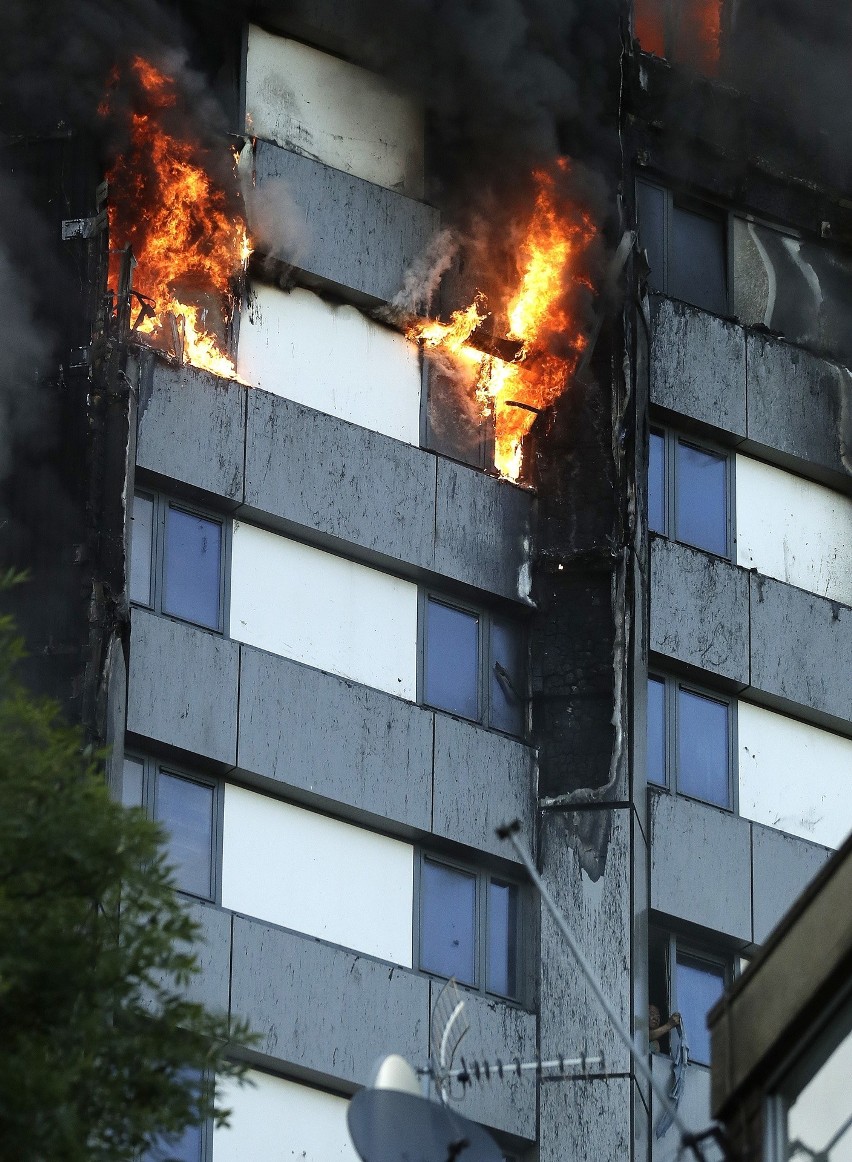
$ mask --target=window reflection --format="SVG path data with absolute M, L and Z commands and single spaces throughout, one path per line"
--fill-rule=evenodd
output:
M 675 535 L 678 540 L 723 556 L 727 554 L 727 461 L 724 457 L 678 440 L 676 471 L 676 524 Z
M 684 956 L 678 953 L 676 967 L 676 1000 L 683 1022 L 691 1059 L 701 1064 L 710 1065 L 710 1036 L 706 1024 L 706 1015 L 723 994 L 725 983 L 725 974 L 723 966 Z
M 678 760 L 677 775 L 678 789 L 684 794 L 726 807 L 730 804 L 729 779 L 729 708 L 727 703 L 717 701 L 681 687 L 678 691 Z

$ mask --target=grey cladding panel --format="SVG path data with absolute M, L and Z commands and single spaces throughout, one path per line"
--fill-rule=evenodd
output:
M 153 360 L 146 371 L 150 377 L 150 396 L 146 402 L 144 389 L 139 411 L 137 450 L 138 466 L 236 502 L 242 500 L 243 482 L 245 387 L 189 367 L 174 368 Z
M 239 645 L 213 633 L 139 609 L 132 609 L 127 730 L 230 766 L 236 762 L 237 704 Z
M 852 468 L 852 377 L 843 369 L 787 344 L 750 333 L 747 342 L 748 407 L 748 438 L 756 443 L 776 449 L 796 459 L 848 475 Z
M 558 1082 L 543 1084 L 540 1088 L 540 1131 L 539 1162 L 565 1162 L 569 1160 L 588 1162 L 625 1162 L 646 1157 L 638 1148 L 634 1155 L 631 1109 L 634 1087 L 630 1077 L 615 1077 L 581 1082 Z
M 381 692 L 249 647 L 242 647 L 238 765 L 243 770 L 428 831 L 431 813 L 432 713 Z
M 414 1064 L 428 1060 L 429 980 L 402 969 L 304 936 L 235 915 L 232 981 L 232 1016 L 244 1018 L 261 1037 L 257 1050 L 282 1065 L 304 1069 L 354 1085 L 366 1084 L 375 1061 L 389 1052 L 399 1052 Z
M 281 216 L 294 214 L 293 203 L 306 227 L 306 240 L 298 265 L 310 275 L 339 287 L 351 289 L 363 298 L 379 301 L 389 300 L 402 288 L 405 272 L 423 252 L 441 222 L 436 209 L 389 190 L 265 142 L 258 141 L 255 157 L 256 184 L 259 194 L 269 194 L 274 204 L 277 182 L 281 192 Z
M 651 602 L 650 625 L 652 650 L 746 686 L 749 680 L 749 576 L 747 572 L 709 554 L 660 538 L 651 540 Z
M 742 328 L 679 302 L 661 298 L 654 318 L 651 351 L 651 402 L 738 436 L 746 436 L 746 386 L 745 333 Z
M 751 681 L 754 688 L 787 702 L 809 707 L 823 715 L 849 723 L 852 718 L 852 683 L 849 679 L 849 660 L 852 655 L 852 609 L 777 581 L 752 574 L 751 581 Z
M 508 858 L 515 858 L 512 846 L 496 837 L 495 828 L 516 818 L 520 819 L 527 844 L 534 845 L 534 797 L 532 751 L 520 742 L 437 712 L 435 718 L 434 795 L 433 829 L 436 834 Z
M 825 863 L 832 853 L 823 847 L 783 833 L 771 828 L 752 824 L 754 943 L 764 943 L 770 932 Z
M 629 1026 L 631 998 L 631 932 L 633 928 L 631 874 L 631 808 L 602 808 L 567 814 L 548 812 L 543 815 L 540 859 L 543 879 L 565 917 L 605 991 L 625 1025 Z M 622 1072 L 629 1069 L 629 1057 L 581 973 L 573 967 L 565 942 L 546 909 L 542 906 L 541 931 L 540 1036 L 544 1053 L 575 1051 L 587 1046 L 589 1053 L 604 1050 L 607 1072 Z M 604 873 L 595 881 L 582 869 L 577 851 L 592 844 L 606 851 Z
M 651 792 L 651 907 L 669 916 L 687 921 L 745 942 L 750 942 L 752 933 L 750 825 L 748 821 L 712 806 L 664 793 Z
M 482 589 L 518 600 L 527 598 L 528 542 L 533 499 L 530 494 L 517 487 L 441 457 L 438 461 L 435 543 L 435 570 L 439 573 Z
M 287 522 L 326 534 L 393 558 L 430 568 L 432 563 L 435 481 L 435 458 L 417 448 L 257 389 L 249 394 L 246 457 L 246 506 Z
M 227 1013 L 229 1008 L 231 935 L 231 913 L 211 905 L 195 902 L 189 908 L 191 916 L 200 926 L 200 934 L 195 947 L 201 972 L 191 981 L 188 992 L 189 999 L 203 1004 L 211 1010 L 220 1013 Z
M 537 1051 L 536 1019 L 533 1014 L 495 1000 L 464 991 L 465 1015 L 471 1026 L 459 1051 L 472 1058 L 494 1064 L 497 1058 L 508 1064 L 517 1055 L 522 1061 L 534 1059 Z M 520 1079 L 475 1083 L 467 1090 L 464 1100 L 452 1103 L 463 1115 L 483 1124 L 528 1140 L 534 1140 L 536 1133 L 536 1082 L 533 1074 L 526 1074 Z M 432 1005 L 442 987 L 439 982 L 432 982 Z

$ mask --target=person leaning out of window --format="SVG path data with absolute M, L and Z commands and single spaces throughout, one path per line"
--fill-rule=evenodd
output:
M 673 1012 L 667 1022 L 662 1023 L 660 1010 L 653 1002 L 649 1007 L 649 1035 L 650 1053 L 659 1053 L 662 1038 L 666 1036 L 675 1028 L 680 1027 L 681 1019 L 679 1012 Z

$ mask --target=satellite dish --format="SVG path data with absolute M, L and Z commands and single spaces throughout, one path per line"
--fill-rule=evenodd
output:
M 425 1098 L 397 1090 L 366 1088 L 357 1093 L 350 1102 L 347 1114 L 349 1133 L 362 1162 L 503 1162 L 502 1153 L 491 1137 L 479 1126 L 448 1107 Z

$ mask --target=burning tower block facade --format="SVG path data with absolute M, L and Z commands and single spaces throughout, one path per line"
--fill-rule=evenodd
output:
M 271 5 L 235 35 L 240 166 L 253 205 L 286 235 L 286 257 L 255 256 L 232 338 L 236 376 L 219 378 L 135 346 L 124 370 L 129 391 L 108 396 L 103 438 L 110 451 L 99 493 L 106 548 L 90 565 L 94 583 L 109 581 L 118 616 L 90 638 L 91 729 L 114 744 L 109 776 L 126 803 L 142 803 L 170 829 L 179 881 L 206 933 L 198 996 L 249 1021 L 261 1039 L 249 1052 L 255 1087 L 232 1093 L 233 1128 L 189 1134 L 179 1148 L 187 1159 L 354 1158 L 345 1127 L 346 1101 L 387 1051 L 427 1064 L 430 1012 L 447 974 L 460 979 L 471 1027 L 462 1050 L 489 1061 L 603 1051 L 606 1064 L 582 1081 L 522 1079 L 472 1086 L 461 1109 L 495 1133 L 509 1158 L 667 1159 L 676 1155 L 674 1130 L 657 1140 L 651 1102 L 496 827 L 513 818 L 642 1053 L 648 1050 L 648 1003 L 683 1013 L 694 1053 L 681 1112 L 697 1130 L 710 1120 L 704 1013 L 852 825 L 852 697 L 845 664 L 852 651 L 850 450 L 852 261 L 832 236 L 849 236 L 849 210 L 826 189 L 791 180 L 792 154 L 746 166 L 740 99 L 708 80 L 710 49 L 681 61 L 654 24 L 662 7 L 642 3 L 637 28 L 669 65 L 631 42 L 624 58 L 621 228 L 638 232 L 579 375 L 528 435 L 524 488 L 488 472 L 487 440 L 473 448 L 428 408 L 430 385 L 418 346 L 376 318 L 441 225 L 428 201 L 423 110 L 360 64 L 359 30 L 342 31 L 322 13 L 290 19 Z M 695 92 L 718 117 L 693 118 Z

